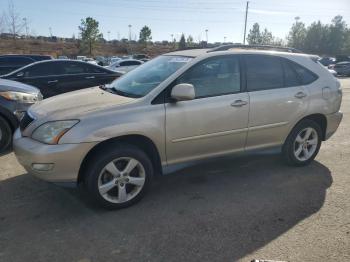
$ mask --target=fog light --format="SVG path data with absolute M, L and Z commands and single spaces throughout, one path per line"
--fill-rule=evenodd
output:
M 49 171 L 53 169 L 54 165 L 55 164 L 49 163 L 35 163 L 33 164 L 32 165 L 32 169 L 36 171 Z

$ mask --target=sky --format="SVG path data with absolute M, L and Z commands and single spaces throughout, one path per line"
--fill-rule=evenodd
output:
M 193 36 L 195 42 L 206 40 L 205 30 L 208 29 L 208 42 L 223 42 L 224 40 L 232 42 L 242 42 L 243 38 L 246 1 L 232 0 L 128 0 L 12 0 L 16 10 L 21 16 L 27 18 L 29 31 L 35 35 L 50 35 L 50 27 L 53 35 L 64 37 L 72 37 L 73 33 L 77 37 L 79 33 L 78 28 L 81 19 L 90 16 L 100 22 L 100 29 L 106 39 L 114 39 L 129 38 L 129 25 L 131 25 L 132 38 L 138 37 L 140 29 L 145 25 L 151 27 L 153 41 L 171 40 L 171 34 L 178 40 L 182 33 Z M 258 22 L 262 28 L 267 28 L 275 36 L 284 39 L 297 16 L 307 25 L 318 20 L 324 23 L 330 23 L 333 17 L 341 14 L 350 26 L 350 0 L 295 0 L 291 1 L 275 0 L 251 0 L 249 4 L 247 31 L 251 28 L 254 23 Z M 0 14 L 7 11 L 9 0 L 0 0 Z

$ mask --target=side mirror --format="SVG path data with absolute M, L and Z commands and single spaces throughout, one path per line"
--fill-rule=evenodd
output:
M 24 76 L 24 72 L 22 70 L 20 73 L 19 71 L 16 75 L 16 77 L 23 77 Z
M 188 84 L 184 83 L 183 84 L 179 84 L 174 86 L 172 89 L 171 94 L 171 98 L 172 98 L 176 101 L 180 101 L 193 100 L 195 97 L 195 90 L 193 85 L 192 84 Z

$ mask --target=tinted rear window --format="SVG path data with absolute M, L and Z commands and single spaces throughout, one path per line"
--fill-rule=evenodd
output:
M 300 78 L 303 85 L 307 85 L 313 82 L 318 78 L 316 74 L 313 73 L 307 69 L 295 63 L 291 62 L 290 63 L 291 65 L 295 71 L 296 71 Z
M 279 58 L 277 57 L 262 55 L 246 55 L 245 60 L 247 76 L 247 87 L 248 91 L 256 91 L 270 89 L 283 88 L 283 72 L 281 62 Z

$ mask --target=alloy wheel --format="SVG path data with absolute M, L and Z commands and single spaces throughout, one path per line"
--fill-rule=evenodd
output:
M 101 196 L 106 200 L 112 203 L 124 203 L 129 201 L 136 197 L 141 191 L 145 184 L 146 176 L 145 168 L 143 166 L 139 161 L 134 158 L 128 157 L 123 157 L 114 160 L 107 164 L 102 170 L 99 175 L 98 180 L 98 189 Z
M 301 130 L 296 137 L 294 144 L 294 156 L 300 161 L 306 161 L 310 159 L 316 151 L 319 140 L 317 132 L 314 128 L 310 127 Z

